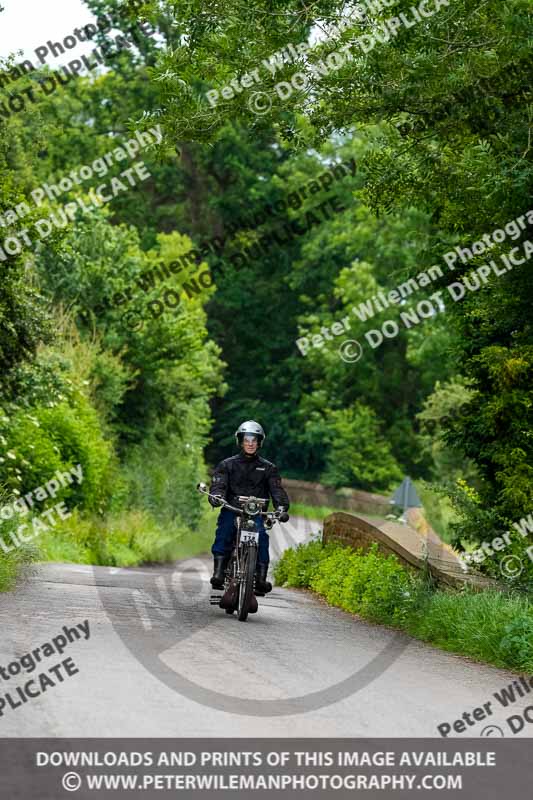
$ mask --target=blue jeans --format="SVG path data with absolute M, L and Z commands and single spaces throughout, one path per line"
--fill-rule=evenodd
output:
M 224 508 L 220 512 L 217 523 L 215 538 L 211 551 L 213 555 L 230 555 L 234 544 L 235 536 L 235 520 L 236 514 L 228 509 Z M 269 564 L 269 537 L 265 529 L 262 517 L 256 517 L 255 519 L 259 533 L 258 556 L 258 563 Z

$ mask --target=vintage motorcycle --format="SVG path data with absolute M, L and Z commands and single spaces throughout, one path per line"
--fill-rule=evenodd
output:
M 256 518 L 261 515 L 264 519 L 265 528 L 270 529 L 277 522 L 286 522 L 289 518 L 288 512 L 280 509 L 273 512 L 266 512 L 262 510 L 267 501 L 261 498 L 241 496 L 237 498 L 240 507 L 234 507 L 221 498 L 217 496 L 218 504 L 236 513 L 235 526 L 236 532 L 233 552 L 226 569 L 223 595 L 211 595 L 210 603 L 225 609 L 226 613 L 233 614 L 236 610 L 239 621 L 246 621 L 249 613 L 255 613 L 258 607 L 256 596 L 264 596 L 255 592 L 255 578 L 259 536 Z M 206 483 L 198 483 L 197 490 L 210 497 Z

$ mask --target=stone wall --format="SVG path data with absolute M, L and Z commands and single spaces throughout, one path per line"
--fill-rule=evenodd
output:
M 354 549 L 361 548 L 366 552 L 375 541 L 378 545 L 379 551 L 386 556 L 393 554 L 397 556 L 405 566 L 421 568 L 423 564 L 422 560 L 389 536 L 383 531 L 368 522 L 350 514 L 339 512 L 330 515 L 324 519 L 323 538 L 324 543 L 334 542 Z
M 384 556 L 395 555 L 403 566 L 413 569 L 420 569 L 426 566 L 437 583 L 456 588 L 460 588 L 465 584 L 476 590 L 501 588 L 497 582 L 482 575 L 470 572 L 466 574 L 459 568 L 456 555 L 446 550 L 434 532 L 429 530 L 435 540 L 429 550 L 428 558 L 424 556 L 428 542 L 427 538 L 406 526 L 386 522 L 377 524 L 384 525 L 382 529 L 349 513 L 337 512 L 324 518 L 322 540 L 324 544 L 332 542 L 355 549 L 367 551 L 375 541 L 379 550 Z M 421 546 L 425 540 L 425 547 Z
M 385 516 L 390 513 L 392 507 L 387 497 L 358 490 L 344 488 L 337 491 L 331 487 L 327 487 L 319 483 L 288 479 L 284 479 L 283 483 L 289 495 L 291 502 L 317 506 L 323 506 L 372 515 Z

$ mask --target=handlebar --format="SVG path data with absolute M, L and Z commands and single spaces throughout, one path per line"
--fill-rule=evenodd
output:
M 244 516 L 244 509 L 235 507 L 231 505 L 223 498 L 218 495 L 211 494 L 207 489 L 207 485 L 203 483 L 199 483 L 197 486 L 197 490 L 209 497 L 216 498 L 218 502 L 217 504 L 234 512 L 241 516 Z M 284 510 L 278 510 L 272 512 L 258 511 L 256 515 L 260 515 L 270 519 L 274 518 L 278 521 L 285 522 L 289 520 L 289 514 Z

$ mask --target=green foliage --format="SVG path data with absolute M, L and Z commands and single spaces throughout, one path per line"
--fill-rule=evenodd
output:
M 475 551 L 480 542 L 485 541 L 489 544 L 494 537 L 501 537 L 509 530 L 511 534 L 510 542 L 501 553 L 493 549 L 491 554 L 484 551 L 485 558 L 480 564 L 474 563 L 475 568 L 499 580 L 507 579 L 513 587 L 531 591 L 533 584 L 533 562 L 527 551 L 531 544 L 531 538 L 527 534 L 527 526 L 525 536 L 518 532 L 513 526 L 520 523 L 521 518 L 517 519 L 504 518 L 498 507 L 486 508 L 482 502 L 480 494 L 463 480 L 458 480 L 456 485 L 448 491 L 455 513 L 455 520 L 449 525 L 452 536 L 452 544 L 459 550 Z M 508 578 L 504 568 L 502 575 L 502 559 L 514 555 L 521 561 L 522 569 L 518 575 Z M 524 516 L 525 519 L 531 518 L 529 514 Z
M 299 545 L 294 549 L 290 548 L 284 551 L 282 557 L 276 564 L 274 570 L 274 574 L 276 582 L 281 585 L 287 585 L 293 587 L 309 587 L 313 575 L 323 556 L 323 547 L 321 542 L 317 540 L 309 543 Z
M 62 323 L 58 321 L 58 344 L 40 350 L 36 360 L 32 365 L 24 365 L 16 371 L 16 381 L 20 391 L 17 399 L 6 403 L 0 421 L 0 442 L 2 449 L 0 460 L 0 483 L 16 496 L 23 495 L 50 481 L 56 471 L 68 471 L 79 463 L 83 471 L 83 481 L 61 489 L 56 497 L 69 500 L 69 505 L 80 505 L 92 510 L 102 510 L 110 493 L 115 465 L 113 446 L 95 409 L 91 403 L 85 376 L 90 373 L 91 367 L 86 365 L 82 371 L 79 364 L 95 358 L 95 351 L 88 351 L 79 343 L 67 343 L 65 331 L 61 331 Z
M 123 371 L 118 385 L 110 384 L 109 374 L 104 370 L 108 389 L 116 398 L 114 425 L 122 444 L 139 443 L 149 430 L 164 438 L 168 429 L 179 429 L 183 441 L 205 435 L 209 417 L 208 399 L 223 389 L 219 351 L 214 343 L 207 341 L 206 316 L 202 306 L 207 296 L 183 300 L 175 310 L 157 317 L 150 312 L 150 303 L 156 300 L 161 289 L 155 286 L 143 293 L 136 280 L 159 262 L 169 263 L 188 250 L 190 245 L 186 238 L 178 234 L 158 235 L 156 248 L 146 252 L 141 249 L 137 232 L 132 226 L 111 226 L 103 213 L 93 214 L 91 222 L 80 222 L 66 237 L 60 253 L 43 253 L 40 260 L 43 278 L 54 300 L 70 305 L 83 336 L 92 336 L 93 326 L 97 328 L 103 350 L 121 360 Z M 124 302 L 133 286 L 134 292 L 126 310 L 136 312 L 142 322 L 141 328 L 132 329 L 124 316 Z M 183 278 L 177 275 L 166 281 L 166 286 L 180 292 Z
M 365 444 L 367 468 L 355 476 L 355 485 L 379 490 L 390 482 L 387 478 L 395 461 L 414 475 L 428 475 L 429 456 L 420 453 L 412 419 L 425 396 L 432 390 L 435 376 L 435 350 L 426 356 L 419 347 L 416 367 L 411 366 L 407 332 L 398 337 L 396 349 L 382 358 L 381 353 L 365 352 L 364 359 L 353 366 L 342 361 L 337 350 L 345 338 L 360 338 L 368 325 L 361 324 L 351 309 L 388 284 L 391 289 L 417 262 L 417 246 L 424 247 L 428 237 L 428 219 L 416 211 L 378 221 L 359 200 L 359 174 L 336 181 L 329 191 L 345 209 L 281 248 L 271 243 L 268 248 L 254 251 L 254 259 L 237 271 L 224 256 L 224 274 L 215 273 L 218 288 L 209 305 L 209 325 L 227 360 L 229 390 L 225 399 L 215 406 L 214 444 L 208 451 L 212 463 L 227 454 L 232 434 L 243 414 L 259 418 L 268 431 L 267 451 L 288 475 L 318 479 L 325 472 L 329 446 L 329 412 L 348 408 L 347 415 L 357 415 L 359 401 L 372 410 L 376 428 L 386 432 L 392 459 L 379 436 L 376 451 Z M 253 183 L 243 166 L 254 165 L 255 155 L 248 152 L 248 133 L 226 131 L 217 144 L 221 156 L 240 145 L 237 188 L 255 200 L 261 191 L 262 202 L 257 210 L 294 195 L 314 177 L 324 172 L 324 163 L 358 161 L 372 141 L 370 132 L 325 144 L 317 156 L 313 153 L 296 154 L 287 160 L 285 146 L 276 146 L 283 159 L 262 166 Z M 346 316 L 351 327 L 346 335 L 327 340 L 321 348 L 311 348 L 304 359 L 295 349 L 295 338 L 317 333 Z M 307 197 L 301 209 L 293 209 L 259 229 L 280 232 L 287 219 L 298 220 L 313 202 Z M 232 197 L 226 190 L 220 212 L 223 232 L 235 216 Z M 269 325 L 266 338 L 255 335 L 264 325 L 264 309 L 270 306 L 275 291 L 276 323 Z M 348 464 L 336 480 L 352 483 L 354 478 Z M 440 330 L 436 347 L 441 368 L 447 369 L 441 346 L 442 336 Z M 357 447 L 349 446 L 344 454 L 360 466 Z M 260 363 L 262 368 L 250 373 L 249 362 Z M 205 170 L 219 169 L 218 159 Z M 379 461 L 382 454 L 385 460 L 381 475 Z M 243 172 L 248 184 L 240 183 Z M 244 307 L 247 313 L 234 313 Z
M 191 247 L 191 240 L 175 231 L 176 223 L 184 220 L 188 197 L 185 173 L 176 160 L 179 149 L 166 147 L 141 154 L 153 178 L 142 189 L 125 193 L 99 212 L 82 214 L 69 226 L 48 238 L 29 260 L 13 258 L 0 266 L 3 281 L 0 296 L 0 482 L 11 499 L 49 480 L 55 472 L 81 462 L 84 481 L 61 491 L 57 498 L 77 507 L 74 516 L 42 536 L 40 557 L 122 565 L 138 564 L 144 560 L 172 558 L 205 548 L 208 535 L 198 530 L 205 524 L 194 484 L 206 475 L 202 453 L 210 426 L 209 400 L 223 389 L 218 347 L 207 340 L 205 304 L 209 290 L 156 319 L 148 309 L 157 299 L 162 286 L 156 284 L 144 294 L 136 282 L 160 264 L 172 262 Z M 139 108 L 153 108 L 154 89 L 146 79 L 143 63 L 153 62 L 154 43 L 148 37 L 139 47 L 116 58 L 105 76 L 77 79 L 42 102 L 31 112 L 13 116 L 2 128 L 0 211 L 22 201 L 26 193 L 44 181 L 53 184 L 75 167 L 90 163 L 133 135 Z M 124 317 L 125 306 L 145 322 L 135 331 Z M 128 165 L 123 164 L 92 180 L 93 189 Z M 180 292 L 184 274 L 167 280 L 166 287 Z M 79 186 L 61 196 L 60 203 L 78 197 Z M 44 324 L 47 317 L 53 318 L 54 341 Z M 95 2 L 92 9 L 108 11 L 107 5 Z M 66 306 L 70 317 L 62 318 Z
M 0 391 L 7 391 L 11 386 L 11 370 L 33 356 L 40 340 L 49 334 L 46 311 L 36 285 L 34 273 L 24 252 L 26 245 L 21 245 L 21 254 L 10 255 L 2 250 L 4 257 L 0 262 Z M 0 215 L 4 220 L 4 215 L 25 200 L 22 190 L 21 174 L 28 170 L 28 158 L 34 151 L 30 144 L 26 153 L 21 145 L 20 138 L 20 126 L 16 123 L 0 121 Z M 16 236 L 22 224 L 4 222 L 0 227 L 0 244 L 4 245 L 6 237 Z
M 206 479 L 201 440 L 194 442 L 191 431 L 190 441 L 185 441 L 177 434 L 171 434 L 164 442 L 148 438 L 140 445 L 130 448 L 123 473 L 127 495 L 122 501 L 126 507 L 137 507 L 145 509 L 155 518 L 164 523 L 175 523 L 196 528 L 206 502 L 196 490 L 197 483 Z M 194 423 L 191 418 L 191 429 Z
M 531 397 L 531 379 L 533 375 L 533 344 L 525 345 L 530 332 L 526 327 L 521 337 L 514 337 L 518 343 L 505 346 L 488 346 L 471 360 L 479 384 L 485 391 L 477 390 L 472 398 L 449 426 L 448 439 L 455 447 L 461 446 L 466 454 L 477 461 L 482 481 L 479 487 L 480 503 L 485 507 L 491 506 L 494 511 L 494 521 L 517 520 L 533 509 L 533 405 Z M 523 284 L 522 291 L 527 295 L 529 289 Z M 524 341 L 524 345 L 518 344 L 520 338 Z M 482 451 L 483 459 L 477 455 Z
M 322 558 L 318 566 L 311 577 L 310 588 L 324 596 L 327 601 L 353 613 L 357 613 L 375 621 L 396 624 L 404 618 L 410 606 L 414 583 L 409 572 L 402 568 L 394 556 L 384 557 L 379 554 L 377 545 L 373 544 L 367 553 L 356 551 L 352 553 L 345 548 L 335 548 L 330 555 Z
M 403 620 L 411 606 L 415 585 L 410 573 L 403 569 L 394 556 L 386 557 L 380 555 L 375 544 L 365 553 L 354 551 L 331 544 L 324 547 L 320 541 L 313 541 L 284 552 L 275 569 L 275 578 L 278 583 L 296 587 L 308 587 L 325 597 L 327 601 L 346 610 L 380 622 L 398 622 Z
M 473 391 L 463 377 L 459 376 L 444 383 L 436 382 L 433 393 L 424 400 L 422 411 L 416 415 L 420 423 L 420 437 L 423 447 L 430 451 L 433 465 L 432 476 L 442 483 L 449 482 L 454 482 L 459 478 L 476 479 L 476 473 L 473 464 L 465 463 L 464 457 L 458 447 L 454 448 L 447 444 L 444 437 L 445 429 L 461 410 L 472 399 Z
M 466 587 L 460 591 L 433 589 L 422 574 L 416 575 L 402 566 L 395 557 L 381 555 L 375 543 L 366 553 L 332 544 L 323 547 L 318 540 L 284 552 L 275 569 L 275 579 L 280 584 L 313 589 L 332 604 L 371 620 L 397 627 L 416 637 L 445 649 L 502 667 L 529 672 L 533 669 L 533 605 L 527 597 L 492 590 L 474 591 Z
M 369 408 L 361 403 L 357 403 L 352 408 L 331 411 L 326 415 L 323 440 L 328 446 L 326 461 L 326 469 L 321 478 L 324 483 L 338 488 L 344 486 L 379 491 L 388 491 L 402 476 L 402 471 L 391 454 L 389 444 L 381 432 L 375 413 Z
M 57 498 L 69 497 L 74 504 L 81 504 L 91 510 L 102 510 L 111 488 L 110 482 L 113 466 L 113 452 L 111 444 L 105 440 L 97 414 L 83 395 L 79 394 L 68 403 L 58 403 L 49 408 L 35 407 L 29 412 L 22 410 L 3 422 L 3 437 L 6 441 L 6 456 L 1 458 L 0 481 L 17 494 L 23 495 L 50 480 L 57 470 L 66 471 L 80 463 L 83 470 L 83 482 L 61 490 Z
M 5 490 L 4 503 L 50 480 L 56 470 L 64 471 L 81 462 L 84 481 L 61 490 L 57 497 L 78 509 L 65 540 L 56 529 L 49 534 L 45 557 L 100 563 L 136 563 L 179 538 L 175 522 L 166 529 L 143 511 L 136 512 L 141 522 L 116 524 L 118 501 L 127 494 L 127 481 L 119 470 L 115 445 L 123 433 L 124 407 L 136 389 L 145 402 L 153 391 L 151 443 L 155 448 L 180 411 L 176 396 L 188 410 L 180 416 L 194 444 L 195 459 L 201 461 L 199 442 L 208 427 L 207 386 L 216 383 L 216 353 L 210 344 L 204 349 L 205 370 L 192 337 L 182 336 L 182 353 L 148 347 L 136 358 L 127 335 L 121 338 L 102 326 L 79 326 L 67 332 L 58 318 L 61 303 L 77 310 L 72 298 L 81 297 L 81 310 L 90 309 L 95 296 L 101 302 L 103 289 L 114 291 L 124 286 L 124 279 L 114 283 L 119 262 L 112 251 L 112 228 L 102 211 L 93 239 L 87 234 L 85 253 L 73 227 L 47 239 L 46 248 L 37 248 L 37 271 L 33 256 L 26 253 L 0 261 L 0 484 Z M 151 90 L 130 56 L 118 58 L 115 71 L 102 80 L 81 79 L 41 103 L 39 107 L 0 123 L 0 214 L 22 202 L 25 194 L 44 181 L 53 182 L 74 167 L 91 161 L 131 135 L 125 125 L 128 115 L 150 105 Z M 157 231 L 146 222 L 151 219 L 172 219 L 176 208 L 145 192 L 132 192 L 112 203 L 112 213 L 137 224 L 149 247 L 157 241 Z M 0 588 L 6 588 L 18 565 L 36 553 L 35 546 L 0 554 Z M 175 159 L 158 166 L 153 153 L 143 155 L 150 169 L 170 193 L 175 176 Z M 138 246 L 139 238 L 121 237 L 121 256 L 143 269 L 147 263 Z M 167 392 L 163 391 L 163 381 L 139 388 L 134 380 L 145 363 L 165 374 Z M 34 211 L 21 222 L 2 227 L 2 240 L 40 214 Z M 200 305 L 192 303 L 194 310 L 186 321 L 201 334 Z M 99 272 L 96 282 L 101 293 L 87 294 L 87 277 Z M 52 312 L 57 336 L 52 344 L 51 327 L 46 325 L 51 309 L 49 299 L 55 304 Z M 159 325 L 159 335 L 176 341 L 176 330 Z M 101 515 L 112 505 L 115 511 L 108 527 Z M 4 534 L 16 521 L 1 521 Z M 172 440 L 179 455 L 186 445 Z M 129 544 L 130 526 L 135 529 L 134 545 Z M 131 265 L 125 276 L 126 286 L 131 278 Z M 187 467 L 183 458 L 180 477 Z M 170 501 L 170 490 L 161 502 Z M 177 465 L 169 459 L 166 468 Z M 143 523 L 148 530 L 143 540 Z
M 523 665 L 532 663 L 531 643 L 533 640 L 533 616 L 518 616 L 508 621 L 504 628 L 503 635 L 498 644 L 498 654 L 501 659 L 515 669 L 524 669 Z M 531 667 L 527 670 L 531 674 Z
M 17 580 L 35 557 L 35 551 L 28 548 L 19 548 L 8 554 L 0 552 L 0 592 L 4 592 L 13 589 Z
M 451 525 L 458 520 L 458 516 L 454 510 L 449 495 L 449 488 L 440 487 L 424 482 L 417 482 L 416 487 L 422 503 L 424 514 L 429 524 L 437 533 L 443 542 L 451 543 L 452 538 Z

